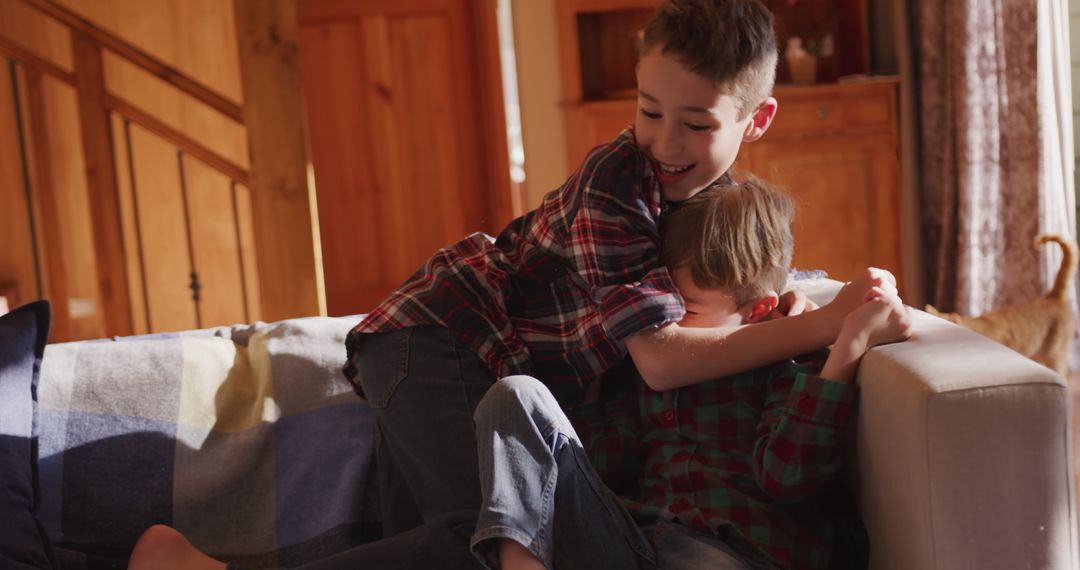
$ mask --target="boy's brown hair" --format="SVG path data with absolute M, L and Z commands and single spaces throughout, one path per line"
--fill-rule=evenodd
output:
M 785 285 L 791 262 L 794 243 L 791 229 L 795 208 L 792 198 L 784 191 L 762 180 L 751 177 L 741 181 L 715 185 L 687 200 L 665 217 L 663 228 L 661 262 L 671 269 L 688 265 L 693 280 L 700 288 L 731 290 L 739 307 L 772 292 L 781 293 Z
M 739 118 L 744 118 L 762 101 L 771 94 L 775 79 L 778 54 L 772 14 L 759 0 L 669 0 L 658 8 L 645 27 L 642 48 L 643 54 L 655 48 L 674 55 L 687 69 L 719 86 L 725 87 L 738 102 Z

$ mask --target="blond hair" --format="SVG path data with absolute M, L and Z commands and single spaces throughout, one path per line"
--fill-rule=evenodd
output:
M 795 210 L 794 202 L 787 193 L 764 181 L 752 177 L 739 182 L 719 183 L 686 200 L 664 219 L 661 261 L 671 269 L 687 265 L 694 281 L 699 287 L 732 291 L 740 307 L 771 292 L 781 292 L 786 284 L 794 246 L 791 226 Z
M 724 88 L 737 100 L 740 120 L 744 118 L 771 94 L 775 81 L 778 53 L 772 13 L 759 0 L 669 0 L 659 7 L 646 25 L 643 36 L 642 54 L 658 48 L 665 54 L 669 53 L 692 72 Z

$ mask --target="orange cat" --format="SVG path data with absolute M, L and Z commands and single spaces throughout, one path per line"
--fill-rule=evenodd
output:
M 1076 326 L 1075 318 L 1068 302 L 1072 281 L 1077 269 L 1077 243 L 1060 235 L 1043 235 L 1036 239 L 1035 247 L 1050 241 L 1056 242 L 1063 248 L 1063 258 L 1052 288 L 1044 297 L 1030 302 L 999 308 L 976 317 L 967 317 L 954 313 L 941 313 L 930 305 L 925 306 L 926 311 L 963 326 L 1001 343 L 1065 376 L 1068 371 L 1068 354 Z

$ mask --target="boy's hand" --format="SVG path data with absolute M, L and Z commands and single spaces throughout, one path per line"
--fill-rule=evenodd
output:
M 858 363 L 864 353 L 872 346 L 905 340 L 911 336 L 913 323 L 910 309 L 903 304 L 898 296 L 875 286 L 867 294 L 869 300 L 856 308 L 845 317 L 841 330 L 821 373 L 821 377 L 844 382 L 853 382 Z
M 871 267 L 862 272 L 857 278 L 845 284 L 832 302 L 825 306 L 824 310 L 829 312 L 835 331 L 838 331 L 849 314 L 861 305 L 873 298 L 875 289 L 885 294 L 898 297 L 895 277 L 887 270 Z
M 768 320 L 786 316 L 793 316 L 818 309 L 820 307 L 808 298 L 805 292 L 801 290 L 791 290 L 780 295 L 777 306 L 770 315 Z
M 903 304 L 899 297 L 882 288 L 874 287 L 868 294 L 869 300 L 855 309 L 845 319 L 837 343 L 850 343 L 854 346 L 861 347 L 863 351 L 877 345 L 905 340 L 911 336 L 913 321 L 909 308 Z

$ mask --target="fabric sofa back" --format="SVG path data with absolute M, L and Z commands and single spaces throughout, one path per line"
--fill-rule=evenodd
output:
M 373 420 L 370 409 L 352 391 L 340 372 L 345 359 L 344 336 L 360 317 L 343 318 L 309 318 L 169 334 L 51 345 L 46 349 L 39 390 L 39 480 L 42 499 L 38 514 L 52 542 L 66 550 L 125 555 L 142 531 L 157 522 L 181 529 L 200 549 L 223 558 L 260 565 L 289 566 L 323 557 L 364 540 L 377 516 L 368 477 L 373 451 Z

